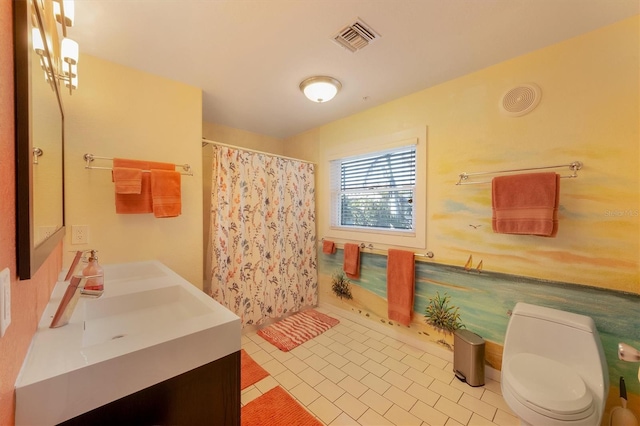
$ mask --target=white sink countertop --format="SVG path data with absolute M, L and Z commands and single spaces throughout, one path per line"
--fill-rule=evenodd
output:
M 104 294 L 98 299 L 80 298 L 68 324 L 58 328 L 49 328 L 52 318 L 69 283 L 61 281 L 57 283 L 34 336 L 28 353 L 16 382 L 16 424 L 56 424 L 103 405 L 236 352 L 241 349 L 241 323 L 237 316 L 158 261 L 103 265 L 105 275 Z

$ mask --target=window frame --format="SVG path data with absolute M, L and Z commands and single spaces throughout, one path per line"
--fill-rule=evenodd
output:
M 377 249 L 381 249 L 391 246 L 407 247 L 417 249 L 426 249 L 426 216 L 427 182 L 426 178 L 427 160 L 427 126 L 411 129 L 392 134 L 367 139 L 343 145 L 339 148 L 327 153 L 325 164 L 327 168 L 326 183 L 329 193 L 328 203 L 323 210 L 328 218 L 325 231 L 322 235 L 333 240 L 371 244 Z M 334 226 L 333 221 L 334 203 L 336 199 L 333 192 L 332 183 L 332 161 L 381 152 L 414 144 L 416 148 L 416 177 L 414 199 L 414 231 L 375 229 L 364 227 L 354 227 Z

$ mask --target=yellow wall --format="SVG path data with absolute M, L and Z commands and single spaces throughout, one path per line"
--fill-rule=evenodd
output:
M 66 118 L 65 164 L 66 213 L 65 265 L 69 266 L 73 250 L 96 248 L 102 264 L 158 259 L 196 286 L 202 289 L 202 153 L 201 142 L 202 130 L 201 93 L 200 89 L 102 60 L 85 54 L 79 61 L 79 88 L 70 96 L 64 95 Z M 179 217 L 156 219 L 153 214 L 119 215 L 115 214 L 114 189 L 109 170 L 85 170 L 83 159 L 85 152 L 98 156 L 140 159 L 191 165 L 194 176 L 182 176 L 182 213 Z M 71 245 L 71 225 L 89 225 L 89 245 Z M 95 161 L 94 165 L 112 166 L 111 161 Z
M 494 271 L 640 293 L 640 245 L 639 57 L 639 20 L 638 16 L 459 78 L 309 131 L 286 140 L 286 155 L 318 162 L 318 237 L 328 226 L 329 191 L 323 183 L 327 180 L 327 163 L 322 161 L 327 151 L 334 151 L 342 145 L 419 126 L 428 126 L 427 249 L 435 253 L 435 262 L 462 266 L 470 254 L 483 259 L 485 269 Z M 566 164 L 576 160 L 585 163 L 577 179 L 562 179 L 561 184 L 559 230 L 556 238 L 494 234 L 491 227 L 491 185 L 455 186 L 459 173 Z M 542 88 L 542 100 L 533 112 L 518 118 L 504 116 L 498 111 L 499 100 L 508 89 L 530 81 Z M 475 229 L 468 225 L 482 225 Z

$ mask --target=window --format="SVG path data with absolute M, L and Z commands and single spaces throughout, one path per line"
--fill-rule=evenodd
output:
M 331 161 L 332 213 L 332 227 L 394 232 L 415 233 L 415 218 L 416 164 L 416 145 L 399 147 Z

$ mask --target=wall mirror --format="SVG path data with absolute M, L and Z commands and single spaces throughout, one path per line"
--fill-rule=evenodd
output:
M 16 127 L 16 229 L 17 261 L 18 275 L 21 280 L 30 279 L 64 237 L 64 166 L 63 162 L 64 114 L 60 91 L 57 82 L 50 83 L 46 78 L 46 73 L 41 66 L 41 60 L 54 64 L 55 46 L 59 46 L 57 30 L 54 17 L 52 0 L 14 0 L 14 12 L 15 113 Z M 32 46 L 38 33 L 44 42 L 39 55 Z

